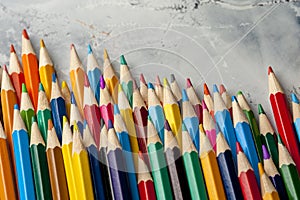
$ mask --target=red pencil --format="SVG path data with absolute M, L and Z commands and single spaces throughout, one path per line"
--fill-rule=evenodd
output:
M 298 141 L 295 134 L 293 126 L 292 118 L 288 107 L 287 105 L 286 98 L 284 92 L 273 71 L 271 67 L 269 67 L 268 70 L 269 91 L 269 95 L 270 101 L 272 108 L 274 117 L 278 131 L 283 142 L 286 147 L 291 155 L 296 165 L 298 172 L 299 174 L 300 172 L 300 154 L 299 150 Z
M 260 189 L 259 189 L 254 172 L 250 164 L 239 143 L 238 141 L 236 144 L 237 157 L 238 167 L 238 177 L 243 195 L 245 200 L 256 200 L 261 199 Z

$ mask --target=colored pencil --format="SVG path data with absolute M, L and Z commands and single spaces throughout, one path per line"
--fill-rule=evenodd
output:
M 90 87 L 89 82 L 87 78 L 87 76 L 85 76 L 84 97 L 84 103 L 83 101 L 84 109 L 84 115 L 92 134 L 94 139 L 97 146 L 98 148 L 99 144 L 99 141 L 100 137 L 99 132 L 100 134 L 100 112 L 98 104 L 96 101 L 96 100 Z
M 175 99 L 176 99 L 178 104 L 181 110 L 182 100 L 182 93 L 175 78 L 175 76 L 176 75 L 172 74 L 170 76 L 171 81 L 170 82 L 170 86 L 171 90 L 174 95 Z
M 92 50 L 91 45 L 88 45 L 88 49 L 87 66 L 87 74 L 90 84 L 92 90 L 95 96 L 97 102 L 99 102 L 100 94 L 100 82 L 101 70 L 99 65 Z
M 230 148 L 223 135 L 220 131 L 217 135 L 217 152 L 216 152 L 220 173 L 223 183 L 226 196 L 229 199 L 234 199 L 238 200 L 239 199 L 243 199 L 243 198 L 240 186 L 238 180 L 235 166 Z
M 217 126 L 220 130 L 224 136 L 230 148 L 235 166 L 237 166 L 236 147 L 236 137 L 234 127 L 232 121 L 231 115 L 229 111 L 226 106 L 226 105 L 221 96 L 216 85 L 213 86 L 214 102 L 214 110 L 215 118 Z
M 63 125 L 62 144 L 62 152 L 64 164 L 65 171 L 67 182 L 69 194 L 70 199 L 73 200 L 77 199 L 76 196 L 75 177 L 73 168 L 72 163 L 72 153 L 73 143 L 72 134 L 69 123 L 66 117 L 67 116 L 63 116 Z
M 84 77 L 85 73 L 81 62 L 79 58 L 74 45 L 72 43 L 71 47 L 70 56 L 70 70 L 69 70 L 71 85 L 77 104 L 79 109 L 82 116 L 84 116 L 83 108 L 84 92 Z
M 151 118 L 154 125 L 163 144 L 164 144 L 164 124 L 165 118 L 163 108 L 161 104 L 160 103 L 159 99 L 156 94 L 153 87 L 152 83 L 148 83 L 148 94 L 147 96 L 149 97 L 148 102 L 148 113 Z
M 216 133 L 215 124 L 214 120 L 210 114 L 204 100 L 202 100 L 203 118 L 203 126 L 205 130 L 205 132 L 214 150 L 215 152 L 216 150 Z
M 300 107 L 299 100 L 296 95 L 297 94 L 292 93 L 291 95 L 292 103 L 293 122 L 295 129 L 296 132 L 298 137 L 298 142 L 300 142 Z
M 156 198 L 153 180 L 150 173 L 148 168 L 145 162 L 144 163 L 142 152 L 139 152 L 140 156 L 138 158 L 138 168 L 137 179 L 140 197 L 141 200 L 156 200 Z
M 149 159 L 147 155 L 147 123 L 148 111 L 146 106 L 144 102 L 138 89 L 136 88 L 135 87 L 133 94 L 133 116 L 135 124 L 136 130 L 136 135 L 139 147 L 139 148 L 142 152 L 144 156 L 144 159 L 148 166 L 149 166 Z
M 66 109 L 67 117 L 70 118 L 70 114 L 71 102 L 71 94 L 68 86 L 66 82 L 67 81 L 62 81 L 61 86 L 61 91 L 62 95 L 65 100 L 65 105 Z
M 237 142 L 236 145 L 238 169 L 238 177 L 242 192 L 243 196 L 245 200 L 249 199 L 261 199 L 261 196 L 258 184 L 256 180 L 256 177 L 252 168 L 246 156 L 243 152 L 242 148 L 239 142 Z M 233 116 L 234 114 L 234 104 L 233 106 Z
M 279 171 L 282 177 L 287 193 L 289 199 L 300 199 L 300 178 L 297 170 L 296 165 L 292 158 L 287 149 L 283 144 L 281 140 L 281 138 L 278 134 L 278 142 L 279 162 Z
M 76 124 L 74 124 L 73 131 L 73 138 L 72 159 L 72 166 L 74 171 L 75 189 L 76 193 L 76 197 L 79 199 L 94 199 L 93 189 L 90 171 L 89 161 L 88 154 L 82 142 L 82 141 L 79 130 Z
M 182 92 L 182 107 L 181 105 L 182 110 L 182 114 L 183 122 L 185 125 L 189 133 L 198 152 L 199 152 L 200 148 L 199 139 L 199 120 L 193 107 L 187 95 L 186 90 L 183 89 Z
M 70 118 L 70 126 L 72 131 L 74 124 L 75 123 L 76 123 L 81 134 L 83 133 L 83 119 L 81 115 L 80 114 L 79 110 L 77 106 L 76 100 L 74 96 L 73 92 L 71 92 L 71 101 Z
M 241 108 L 245 114 L 247 118 L 251 129 L 252 135 L 257 152 L 258 156 L 260 162 L 262 162 L 263 158 L 261 146 L 262 146 L 261 141 L 260 133 L 255 117 L 253 112 L 247 102 L 242 92 L 240 90 L 237 94 L 237 99 Z
M 119 88 L 118 95 L 118 105 L 120 113 L 122 117 L 127 128 L 128 133 L 129 135 L 131 148 L 134 156 L 133 155 L 135 165 L 137 169 L 138 164 L 137 159 L 138 159 L 136 155 L 137 155 L 139 151 L 139 147 L 137 139 L 135 124 L 134 122 L 132 109 L 130 106 L 125 94 L 122 89 L 121 85 L 119 85 L 118 90 Z
M 16 94 L 9 77 L 7 71 L 6 67 L 4 65 L 3 70 L 2 76 L 1 93 L 1 99 L 3 120 L 4 128 L 6 134 L 9 147 L 12 155 L 12 159 L 14 158 L 12 138 L 13 125 L 14 109 L 14 105 L 17 104 L 17 98 Z
M 186 178 L 184 166 L 182 157 L 180 149 L 176 140 L 172 132 L 168 122 L 166 121 L 164 126 L 165 132 L 164 131 L 165 137 L 165 143 L 164 148 L 167 165 L 170 178 L 170 181 L 174 197 L 174 199 L 191 199 L 187 178 Z
M 156 77 L 154 87 L 155 85 L 155 92 L 161 103 L 163 103 L 164 94 L 163 93 L 164 90 L 159 77 L 158 74 Z
M 6 135 L 3 129 L 2 123 L 0 123 L 0 199 L 6 200 L 13 199 L 17 199 L 18 195 L 15 180 L 14 173 L 14 169 L 11 161 L 10 152 L 8 144 Z
M 246 117 L 239 105 L 234 95 L 232 98 L 233 117 L 233 121 L 236 134 L 237 141 L 239 142 L 242 147 L 245 154 L 250 162 L 255 174 L 257 182 L 259 183 L 259 179 L 258 164 L 259 161 L 257 153 L 254 142 L 253 140 L 250 126 Z
M 141 72 L 140 77 L 140 88 L 139 88 L 141 95 L 142 96 L 144 101 L 147 106 L 148 104 L 148 89 L 147 84 L 145 80 L 144 76 Z
M 110 95 L 103 77 L 102 75 L 100 78 L 100 100 L 99 105 L 100 109 L 101 117 L 104 121 L 105 124 L 108 128 L 108 121 L 111 120 L 113 124 L 114 120 L 113 111 L 113 105 L 114 103 L 111 96 Z
M 262 146 L 264 161 L 264 168 L 266 173 L 269 177 L 277 191 L 281 199 L 288 199 L 286 192 L 286 191 L 282 178 L 277 169 L 272 159 L 269 154 L 266 146 L 264 145 Z
M 130 105 L 132 106 L 133 88 L 133 84 L 134 80 L 131 74 L 126 61 L 124 55 L 121 55 L 120 58 L 120 83 L 122 86 L 124 92 L 128 100 Z
M 111 121 L 109 121 L 108 128 L 108 138 L 107 157 L 108 163 L 111 176 L 112 187 L 114 192 L 114 198 L 117 199 L 132 199 L 133 197 L 129 188 L 128 183 L 128 178 L 125 169 L 126 169 L 122 152 L 122 148 L 117 138 L 113 125 Z
M 52 116 L 53 122 L 58 138 L 61 143 L 62 140 L 63 118 L 66 114 L 65 100 L 64 99 L 62 96 L 61 92 L 56 75 L 53 72 L 52 77 L 52 87 L 50 103 L 52 112 Z
M 84 122 L 83 139 L 83 143 L 88 153 L 91 175 L 93 185 L 94 197 L 97 200 L 104 200 L 105 198 L 104 188 L 102 178 L 100 166 L 100 161 L 99 156 L 98 158 L 99 152 L 97 146 L 92 136 L 89 128 L 85 120 Z
M 67 183 L 64 166 L 62 151 L 61 147 L 59 142 L 54 128 L 51 119 L 49 119 L 48 122 L 47 146 L 46 153 L 50 178 L 52 194 L 52 196 L 54 200 L 65 199 L 69 199 Z
M 106 49 L 104 49 L 103 54 L 104 63 L 103 66 L 103 76 L 107 85 L 107 87 L 111 95 L 114 102 L 117 103 L 118 103 L 118 90 L 119 80 L 112 65 Z
M 28 199 L 33 200 L 35 199 L 35 191 L 33 177 L 33 173 L 32 166 L 30 160 L 29 140 L 29 136 L 24 123 L 20 115 L 19 107 L 16 103 L 14 107 L 14 112 L 13 129 L 12 136 L 14 151 L 14 156 L 16 168 L 16 174 L 19 194 L 19 198 L 22 200 Z
M 182 155 L 184 163 L 184 166 L 188 182 L 190 193 L 192 199 L 208 199 L 204 180 L 200 164 L 198 153 L 196 149 L 184 124 L 182 124 L 182 142 L 183 144 Z
M 11 43 L 10 50 L 10 55 L 9 68 L 9 72 L 12 84 L 15 89 L 17 98 L 19 103 L 21 102 L 22 84 L 25 83 L 24 72 L 23 74 L 23 69 L 20 63 L 17 55 L 13 45 Z
M 111 177 L 109 169 L 109 165 L 107 160 L 107 156 L 108 138 L 108 131 L 105 125 L 104 125 L 101 130 L 100 137 L 99 151 L 100 167 L 103 179 L 103 184 L 105 192 L 105 197 L 110 200 L 113 199 L 113 192 L 111 180 L 110 176 Z
M 120 113 L 117 103 L 114 106 L 114 120 L 115 118 L 114 124 L 115 130 L 121 146 L 122 146 L 122 151 L 128 179 L 130 187 L 129 186 L 132 196 L 133 199 L 139 199 L 139 194 L 137 186 L 136 177 L 135 172 L 136 172 L 134 164 L 132 152 L 130 144 L 129 135 L 125 124 Z
M 33 172 L 34 181 L 35 185 L 36 197 L 38 199 L 51 199 L 52 197 L 51 188 L 49 180 L 49 174 L 47 166 L 48 166 L 46 155 L 45 150 L 46 152 L 46 148 L 45 143 L 43 139 L 37 124 L 35 117 L 33 115 L 32 119 L 32 123 L 31 130 L 32 130 L 30 138 L 30 146 L 31 160 Z
M 261 195 L 263 200 L 278 200 L 280 199 L 279 196 L 278 192 L 277 192 L 267 174 L 265 172 L 262 163 L 259 163 L 258 166 L 260 174 L 261 191 Z
M 204 83 L 204 93 L 203 100 L 204 100 L 206 105 L 207 105 L 208 110 L 212 117 L 214 118 L 214 103 L 212 98 L 210 92 L 206 83 Z
M 31 101 L 25 85 L 26 84 L 22 84 L 22 91 L 20 109 L 20 113 L 23 120 L 25 124 L 26 128 L 28 131 L 29 137 L 31 133 L 32 117 L 35 116 L 35 113 L 33 105 Z
M 27 89 L 32 102 L 35 109 L 35 111 L 37 107 L 38 95 L 38 91 L 40 79 L 39 75 L 38 64 L 38 60 L 33 48 L 29 37 L 26 30 L 24 29 L 22 33 L 22 61 L 24 73 L 26 87 Z
M 202 123 L 202 107 L 201 102 L 198 96 L 197 95 L 195 90 L 192 84 L 190 79 L 188 78 L 187 77 L 186 84 L 186 92 L 188 97 L 190 101 L 193 106 L 199 121 L 199 124 Z
M 291 115 L 287 104 L 286 99 L 284 92 L 279 83 L 271 67 L 269 67 L 268 70 L 269 92 L 269 97 L 273 112 L 274 117 L 276 124 L 278 132 L 282 139 L 284 144 L 288 150 L 292 157 L 296 165 L 299 174 L 300 172 L 300 153 L 297 139 L 294 131 L 293 128 Z
M 38 99 L 37 114 L 36 112 L 37 118 L 38 126 L 44 141 L 47 141 L 48 125 L 48 120 L 53 118 L 52 117 L 51 110 L 48 99 L 47 98 L 43 86 L 41 82 L 39 85 L 39 94 Z
M 163 103 L 163 107 L 165 115 L 166 121 L 167 119 L 173 132 L 177 140 L 179 146 L 182 151 L 182 132 L 181 128 L 182 124 L 182 118 L 181 120 L 180 110 L 177 102 L 174 96 L 171 91 L 169 84 L 166 78 L 164 78 L 164 87 L 163 92 L 164 90 Z
M 229 112 L 230 112 L 231 118 L 233 117 L 232 114 L 232 104 L 231 97 L 228 93 L 224 85 L 222 83 L 219 87 L 220 93 L 221 96 Z
M 276 166 L 278 167 L 278 155 L 277 144 L 276 135 L 274 130 L 266 114 L 265 113 L 261 104 L 258 105 L 259 120 L 260 138 L 262 142 L 262 144 L 265 144 L 268 149 L 273 160 Z
M 211 144 L 210 143 L 209 139 L 204 132 L 204 130 L 202 124 L 200 124 L 200 150 L 199 155 L 202 167 L 202 169 L 206 185 L 208 195 L 210 199 L 226 199 L 226 198 L 222 181 L 215 153 Z
M 148 120 L 148 124 L 147 129 L 148 135 L 147 146 L 150 160 L 150 164 L 152 172 L 157 199 L 173 199 L 172 189 L 171 188 L 167 166 L 167 165 L 164 154 L 163 146 L 160 140 L 156 130 L 149 116 Z
M 40 80 L 43 85 L 46 95 L 48 100 L 50 100 L 51 95 L 52 79 L 52 74 L 55 72 L 54 67 L 54 66 L 50 57 L 47 49 L 45 45 L 43 40 L 41 38 L 40 43 L 39 64 L 39 70 Z

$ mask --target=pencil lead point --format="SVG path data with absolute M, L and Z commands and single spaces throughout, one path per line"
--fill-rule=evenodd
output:
M 268 68 L 268 76 L 270 73 L 274 73 L 272 67 L 270 65 Z
M 92 54 L 92 49 L 90 44 L 88 44 L 88 54 Z
M 26 29 L 23 29 L 22 33 L 23 37 L 29 40 L 29 37 L 27 32 Z
M 258 104 L 258 114 L 265 114 L 264 110 L 261 104 Z
M 44 48 L 45 46 L 43 39 L 40 39 L 40 48 Z
M 126 59 L 125 59 L 124 55 L 121 55 L 120 58 L 120 64 L 123 65 L 127 65 Z

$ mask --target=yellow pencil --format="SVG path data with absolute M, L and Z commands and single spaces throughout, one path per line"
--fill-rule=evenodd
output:
M 69 196 L 71 200 L 75 200 L 76 198 L 75 183 L 73 170 L 72 165 L 72 150 L 73 144 L 72 137 L 72 133 L 67 119 L 65 115 L 63 118 L 63 125 L 62 144 L 62 152 L 64 163 L 65 170 L 68 188 L 69 194 Z
M 51 94 L 52 78 L 52 74 L 54 73 L 54 69 L 52 61 L 48 53 L 48 51 L 45 45 L 43 40 L 41 38 L 40 42 L 40 46 L 39 63 L 39 70 L 40 80 L 43 85 L 48 101 L 50 101 Z
M 212 147 L 208 138 L 205 134 L 202 124 L 199 125 L 200 133 L 200 153 L 199 153 L 204 177 L 209 198 L 212 199 L 222 199 L 226 200 L 226 198 L 222 181 L 215 153 L 212 148 Z
M 269 176 L 265 173 L 262 163 L 258 163 L 258 167 L 260 176 L 261 192 L 261 193 L 263 200 L 278 200 L 280 199 L 277 191 L 274 187 L 270 179 L 269 180 Z
M 65 101 L 67 116 L 70 120 L 70 116 L 71 102 L 71 94 L 68 86 L 66 82 L 67 81 L 62 81 L 61 86 L 61 91 L 62 95 L 65 100 Z
M 94 199 L 93 188 L 91 178 L 89 163 L 88 155 L 82 142 L 82 141 L 78 127 L 76 123 L 74 123 L 73 130 L 73 139 L 72 160 L 72 165 L 74 172 L 75 183 L 76 191 L 76 198 L 79 200 L 83 200 L 88 199 L 86 200 Z

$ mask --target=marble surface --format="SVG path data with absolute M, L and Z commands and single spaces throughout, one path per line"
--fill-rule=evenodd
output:
M 21 29 L 27 29 L 36 52 L 39 53 L 39 39 L 43 38 L 53 60 L 60 80 L 66 79 L 68 82 L 69 54 L 70 43 L 74 43 L 84 66 L 87 58 L 87 45 L 91 44 L 98 61 L 102 63 L 103 48 L 107 49 L 117 72 L 119 67 L 118 58 L 120 54 L 124 54 L 134 76 L 138 77 L 142 71 L 148 81 L 153 81 L 156 74 L 169 77 L 169 73 L 174 73 L 181 85 L 185 85 L 185 78 L 190 76 L 198 92 L 202 94 L 202 85 L 206 81 L 212 90 L 212 84 L 224 83 L 231 94 L 235 94 L 238 90 L 242 90 L 256 112 L 258 103 L 262 103 L 268 114 L 270 110 L 268 99 L 267 67 L 271 64 L 288 95 L 292 91 L 300 94 L 299 80 L 300 70 L 300 59 L 298 55 L 300 51 L 300 2 L 293 2 L 262 0 L 222 0 L 218 1 L 204 0 L 109 0 L 105 1 L 89 0 L 68 0 L 63 1 L 57 0 L 47 1 L 33 0 L 29 1 L 19 0 L 0 0 L 0 22 L 1 26 L 0 37 L 0 64 L 8 64 L 9 58 L 9 45 L 13 43 L 19 56 L 21 52 Z

